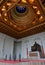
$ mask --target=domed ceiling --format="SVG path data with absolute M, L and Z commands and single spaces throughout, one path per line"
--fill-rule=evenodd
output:
M 45 31 L 45 0 L 0 0 L 0 32 L 4 33 L 11 36 L 15 38 L 20 38 L 30 35 L 35 34 L 40 32 Z

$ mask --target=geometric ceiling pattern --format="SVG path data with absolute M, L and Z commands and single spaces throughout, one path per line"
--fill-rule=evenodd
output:
M 45 31 L 45 0 L 0 0 L 0 32 L 4 33 L 11 36 L 15 38 L 20 38 L 30 35 L 35 34 L 40 32 Z

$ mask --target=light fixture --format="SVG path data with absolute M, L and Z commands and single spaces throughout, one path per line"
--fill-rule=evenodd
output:
M 4 21 L 7 21 L 6 17 L 5 19 L 4 17 Z
M 0 10 L 5 11 L 5 9 L 3 8 Z
M 5 6 L 2 7 L 5 8 Z
M 40 15 L 40 11 L 38 9 L 37 14 Z
M 33 6 L 34 9 L 37 9 L 37 6 Z
M 11 3 L 9 2 L 8 1 L 7 6 L 11 6 Z
M 32 4 L 33 4 L 35 0 L 29 0 L 29 3 Z
M 7 16 L 7 13 L 4 13 L 4 16 Z
M 4 11 L 6 11 L 6 7 L 4 5 L 1 10 Z
M 42 22 L 43 20 L 43 16 L 40 16 L 39 20 Z
M 27 3 L 27 1 L 25 0 L 20 0 L 24 3 Z

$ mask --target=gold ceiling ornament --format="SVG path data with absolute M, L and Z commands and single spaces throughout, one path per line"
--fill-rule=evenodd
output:
M 35 12 L 34 12 L 32 7 L 26 4 L 18 4 L 14 6 L 8 13 L 9 15 L 8 17 L 9 17 L 9 20 L 14 22 L 14 23 L 16 23 L 16 24 L 20 24 L 20 25 L 27 25 L 33 21 L 36 15 Z M 18 12 L 15 10 L 16 9 L 16 6 L 19 6 L 19 9 L 21 7 L 21 13 L 20 13 L 20 10 Z M 24 10 L 23 10 L 23 12 L 22 12 L 22 7 L 24 9 L 26 7 L 26 11 L 24 12 Z M 25 20 L 27 20 L 25 21 Z M 23 7 L 24 7 L 24 8 Z M 33 15 L 33 16 L 32 16 Z M 29 21 L 30 21 L 30 22 Z M 29 23 L 28 22 L 29 22 Z
M 45 21 L 44 20 L 43 16 L 40 16 L 39 21 L 41 22 Z
M 7 16 L 7 13 L 4 13 L 4 16 Z
M 35 33 L 35 30 L 37 31 L 38 30 L 39 33 L 39 30 L 38 29 L 39 29 L 39 27 L 41 27 L 41 29 L 45 29 L 45 27 L 43 27 L 44 25 L 43 24 L 45 24 L 45 21 L 44 21 L 45 17 L 43 15 L 45 14 L 43 13 L 42 4 L 41 5 L 39 1 L 41 1 L 41 0 L 0 0 L 0 5 L 2 6 L 0 7 L 0 20 L 2 20 L 2 22 L 1 23 L 4 23 L 4 25 L 2 24 L 2 26 L 3 28 L 0 29 L 4 32 L 4 31 L 7 32 L 8 31 L 7 35 L 8 33 L 14 37 L 17 36 L 17 38 L 20 38 L 20 37 L 26 36 L 27 34 L 32 34 L 34 32 Z M 16 7 L 17 6 L 18 8 L 21 8 L 21 10 L 18 9 L 18 11 L 15 10 Z M 25 9 L 25 6 L 26 6 L 26 11 L 24 12 Z M 32 32 L 32 30 L 34 31 Z M 12 34 L 10 34 L 11 32 Z M 23 9 L 24 6 L 24 9 Z M 26 35 L 25 32 L 26 32 Z M 20 13 L 20 12 L 22 12 Z M 4 26 L 6 26 L 4 27 Z M 43 6 L 44 7 L 44 6 Z M 44 8 L 45 9 L 45 8 Z M 22 10 L 23 10 L 23 11 Z M 42 26 L 43 25 L 43 26 Z M 43 27 L 43 28 L 42 28 Z M 37 28 L 38 28 L 38 29 Z M 37 29 L 37 30 L 36 30 Z M 41 30 L 40 30 L 41 31 Z M 28 33 L 27 33 L 28 32 Z
M 6 11 L 6 7 L 4 5 L 1 10 L 1 11 L 5 12 L 3 11 Z
M 35 1 L 36 0 L 26 0 L 31 4 L 33 4 Z
M 26 3 L 27 3 L 27 0 L 21 0 L 21 2 Z
M 13 14 L 19 17 L 23 17 L 28 13 L 28 9 L 27 5 L 23 4 L 18 4 L 16 5 L 12 8 L 10 12 L 12 13 L 10 14 L 15 13 Z M 13 15 L 12 14 L 12 16 L 13 16 Z
M 7 10 L 3 8 L 0 10 L 5 11 Z
M 37 11 L 37 15 L 40 15 L 41 14 L 39 10 Z
M 11 6 L 11 3 L 9 2 L 7 2 L 7 6 Z
M 4 18 L 4 21 L 7 21 L 7 18 Z
M 33 6 L 34 9 L 37 9 L 37 6 Z

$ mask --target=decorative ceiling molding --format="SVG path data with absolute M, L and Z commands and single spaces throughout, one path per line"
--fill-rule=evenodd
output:
M 45 25 L 45 5 L 43 5 L 42 1 L 39 0 L 34 0 L 32 1 L 32 0 L 19 0 L 17 1 L 17 0 L 5 0 L 5 1 L 4 0 L 3 1 L 2 0 L 0 2 L 1 7 L 0 7 L 0 32 L 7 34 L 6 34 L 16 38 L 21 38 L 29 35 L 35 34 L 39 32 L 44 31 L 45 28 L 45 26 L 42 25 Z M 39 31 L 38 29 L 40 29 Z M 35 30 L 37 31 L 35 32 Z M 3 3 L 3 4 L 2 4 Z M 44 29 L 43 28 L 44 28 Z M 37 29 L 37 30 L 36 29 Z M 38 30 L 38 31 L 37 30 Z M 9 32 L 8 32 L 9 31 Z M 7 32 L 8 32 L 8 33 Z M 33 33 L 34 32 L 34 33 Z

